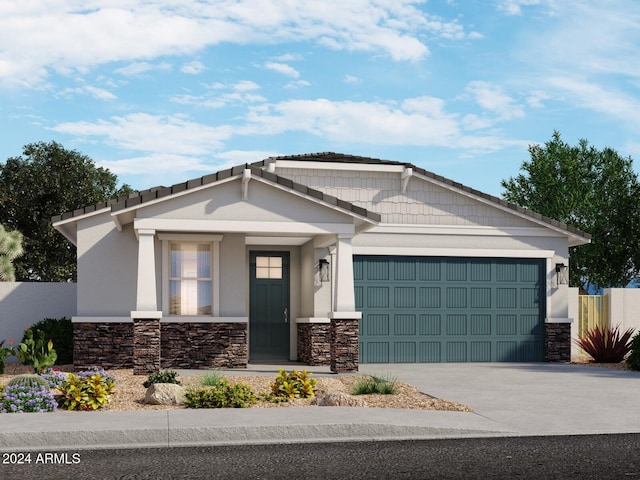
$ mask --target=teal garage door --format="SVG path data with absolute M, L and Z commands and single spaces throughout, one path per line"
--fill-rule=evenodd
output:
M 524 362 L 544 360 L 544 320 L 545 304 L 544 259 L 507 259 L 389 256 L 354 256 L 354 277 L 357 310 L 363 312 L 359 333 L 360 363 L 496 362 Z

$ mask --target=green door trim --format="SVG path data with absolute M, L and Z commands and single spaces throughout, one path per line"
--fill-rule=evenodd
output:
M 249 295 L 250 299 L 249 316 L 249 362 L 256 362 L 289 360 L 290 354 L 290 327 L 289 323 L 290 311 L 290 253 L 286 251 L 271 251 L 251 250 L 250 255 L 250 276 Z

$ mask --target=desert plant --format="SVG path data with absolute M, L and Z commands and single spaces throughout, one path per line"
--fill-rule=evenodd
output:
M 240 383 L 230 385 L 227 380 L 222 379 L 216 386 L 196 389 L 189 389 L 185 394 L 185 406 L 188 408 L 245 408 L 252 404 L 256 403 L 256 396 L 248 385 Z
M 7 386 L 21 385 L 32 386 L 44 386 L 49 387 L 48 381 L 40 376 L 35 374 L 21 374 L 14 377 L 8 382 Z
M 365 376 L 359 378 L 355 383 L 351 392 L 355 395 L 376 394 L 383 394 L 387 395 L 395 393 L 397 380 L 394 378 L 375 376 Z
M 150 374 L 147 380 L 142 384 L 147 389 L 150 385 L 158 383 L 168 383 L 180 385 L 182 383 L 176 378 L 177 372 L 170 370 L 162 371 Z
M 73 364 L 73 328 L 71 320 L 65 317 L 59 319 L 53 318 L 46 318 L 32 325 L 30 328 L 34 333 L 39 331 L 43 332 L 44 338 L 51 339 L 54 345 L 57 356 L 56 364 L 63 365 Z
M 94 368 L 81 372 L 77 375 L 69 374 L 65 381 L 58 388 L 62 394 L 62 406 L 69 410 L 95 410 L 109 403 L 115 384 L 115 378 L 95 366 Z
M 577 340 L 577 344 L 597 363 L 620 363 L 631 349 L 631 336 L 634 330 L 630 328 L 621 333 L 618 326 L 600 329 L 597 325 L 594 329 L 588 331 L 585 337 L 582 337 Z
M 27 328 L 21 344 L 20 342 L 15 349 L 15 355 L 22 364 L 29 366 L 37 373 L 55 364 L 57 356 L 52 340 L 45 341 L 45 337 L 43 331 L 37 331 Z
M 224 375 L 216 371 L 208 372 L 203 376 L 201 381 L 204 386 L 216 386 L 222 381 L 224 381 Z
M 51 412 L 57 410 L 57 404 L 48 386 L 38 385 L 37 386 L 25 384 L 17 384 L 13 385 L 7 385 L 0 399 L 0 413 L 37 412 Z
M 67 379 L 67 375 L 59 371 L 51 369 L 52 368 L 48 368 L 41 372 L 37 375 L 46 380 L 50 388 L 57 388 Z
M 631 342 L 631 347 L 630 354 L 626 360 L 627 367 L 632 370 L 640 371 L 640 330 L 633 338 Z
M 12 340 L 10 339 L 8 343 L 8 347 L 5 347 L 4 344 L 5 340 L 0 341 L 0 374 L 4 374 L 5 364 L 5 358 L 11 355 L 15 355 L 15 352 L 13 348 Z
M 279 372 L 274 381 L 270 384 L 271 388 L 271 393 L 275 396 L 279 396 L 289 398 L 311 398 L 314 396 L 317 382 L 315 378 L 311 378 L 311 374 L 305 370 L 299 371 L 294 370 L 289 373 L 282 369 L 279 369 Z

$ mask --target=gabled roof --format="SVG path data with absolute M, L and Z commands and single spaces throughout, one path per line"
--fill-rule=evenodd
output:
M 516 212 L 538 222 L 544 223 L 572 234 L 590 240 L 592 235 L 579 229 L 512 203 L 498 197 L 487 194 L 431 172 L 407 162 L 401 162 L 360 156 L 348 155 L 332 152 L 321 152 L 317 153 L 271 157 L 251 165 L 264 166 L 274 161 L 281 160 L 345 163 L 377 165 L 394 165 L 412 169 L 416 173 L 470 195 Z
M 113 213 L 126 209 L 132 208 L 155 200 L 159 200 L 179 193 L 243 175 L 245 170 L 250 170 L 252 176 L 263 179 L 286 190 L 313 198 L 320 202 L 334 206 L 340 209 L 376 223 L 382 219 L 379 213 L 369 211 L 350 202 L 345 201 L 264 170 L 255 165 L 245 165 L 238 166 L 184 182 L 175 184 L 170 187 L 160 186 L 137 192 L 125 197 L 120 197 L 52 217 L 53 224 L 109 208 Z
M 176 184 L 170 187 L 160 186 L 137 192 L 127 197 L 120 197 L 52 217 L 52 223 L 58 223 L 108 208 L 113 212 L 131 208 L 139 205 L 227 179 L 242 175 L 245 169 L 249 169 L 252 176 L 258 177 L 288 190 L 308 196 L 374 222 L 380 222 L 381 215 L 293 181 L 270 172 L 265 169 L 269 164 L 279 160 L 287 160 L 309 162 L 344 163 L 348 164 L 401 166 L 412 169 L 415 173 L 439 183 L 502 208 L 511 210 L 538 223 L 542 223 L 575 236 L 581 237 L 588 241 L 591 235 L 578 229 L 527 209 L 438 175 L 407 162 L 402 162 L 330 152 L 320 152 L 308 154 L 277 156 L 249 164 L 241 165 Z

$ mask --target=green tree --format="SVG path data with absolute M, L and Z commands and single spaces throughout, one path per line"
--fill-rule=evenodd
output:
M 106 169 L 99 167 L 87 156 L 73 150 L 67 150 L 61 145 L 53 141 L 28 144 L 23 149 L 23 156 L 9 158 L 5 164 L 0 164 L 0 223 L 11 229 L 19 230 L 24 236 L 24 255 L 14 261 L 16 279 L 20 281 L 76 281 L 76 248 L 52 227 L 51 220 L 53 216 L 85 206 L 96 204 L 117 196 L 128 194 L 133 190 L 127 185 L 117 188 L 117 177 Z
M 19 231 L 8 231 L 0 224 L 0 281 L 6 281 L 8 282 L 15 281 L 15 269 L 13 263 L 14 260 L 23 254 L 23 249 L 22 245 L 23 237 Z
M 531 159 L 522 163 L 523 173 L 501 182 L 506 200 L 591 234 L 593 242 L 585 245 L 570 247 L 570 282 L 571 286 L 624 287 L 637 276 L 640 268 L 640 186 L 630 158 L 623 158 L 612 148 L 596 149 L 583 139 L 574 147 L 562 141 L 560 133 L 555 131 L 551 140 L 544 145 L 530 145 L 529 150 Z

